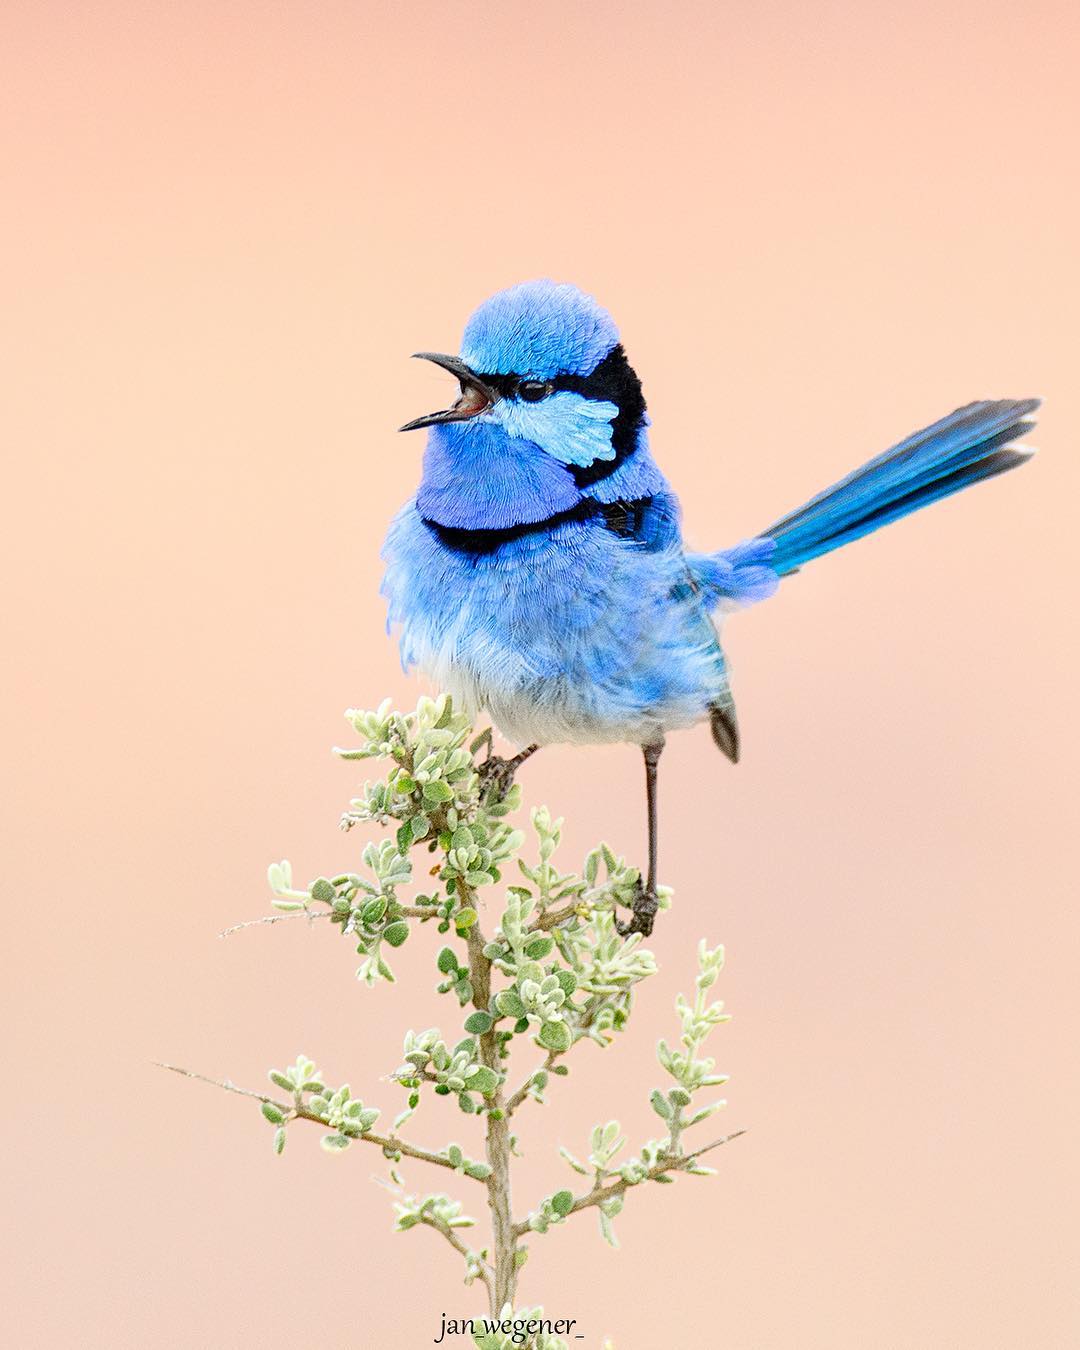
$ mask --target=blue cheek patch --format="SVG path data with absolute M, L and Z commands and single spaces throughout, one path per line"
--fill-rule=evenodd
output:
M 618 407 L 610 402 L 591 399 L 570 391 L 558 391 L 533 404 L 509 399 L 497 405 L 493 415 L 511 436 L 539 446 L 554 458 L 569 466 L 586 467 L 598 461 L 614 460 L 616 454 L 612 441 L 612 421 L 618 414 Z

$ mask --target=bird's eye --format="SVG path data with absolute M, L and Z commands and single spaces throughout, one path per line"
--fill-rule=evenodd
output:
M 533 403 L 541 400 L 551 392 L 550 383 L 531 380 L 525 380 L 520 383 L 517 391 L 520 398 L 525 401 Z

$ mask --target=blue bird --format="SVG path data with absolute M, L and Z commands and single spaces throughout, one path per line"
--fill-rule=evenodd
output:
M 1029 429 L 1038 400 L 974 402 L 912 435 L 743 543 L 716 553 L 688 552 L 681 536 L 679 503 L 651 454 L 645 400 L 611 317 L 593 298 L 571 285 L 541 280 L 510 287 L 481 304 L 466 324 L 460 356 L 418 352 L 459 380 L 460 395 L 450 408 L 411 420 L 402 430 L 429 429 L 419 490 L 393 520 L 383 550 L 390 625 L 400 625 L 402 664 L 418 666 L 474 715 L 485 710 L 505 736 L 523 749 L 511 759 L 492 757 L 484 767 L 498 792 L 506 789 L 520 764 L 543 744 L 629 742 L 644 749 L 649 839 L 648 876 L 621 931 L 650 933 L 657 906 L 657 767 L 667 732 L 708 720 L 716 746 L 734 763 L 739 758 L 739 735 L 728 671 L 719 640 L 718 616 L 768 597 L 805 563 L 980 480 L 1011 470 L 1030 457 L 1011 445 Z

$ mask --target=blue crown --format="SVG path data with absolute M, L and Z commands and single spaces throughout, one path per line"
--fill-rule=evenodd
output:
M 557 284 L 549 280 L 536 280 L 515 285 L 490 297 L 470 317 L 463 336 L 461 356 L 479 374 L 515 374 L 544 381 L 560 374 L 589 375 L 619 341 L 619 333 L 610 315 L 593 298 L 571 284 Z

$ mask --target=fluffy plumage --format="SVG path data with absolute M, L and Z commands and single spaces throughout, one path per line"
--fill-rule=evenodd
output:
M 541 280 L 522 283 L 494 295 L 474 312 L 466 324 L 462 345 L 462 357 L 475 371 L 493 374 L 514 374 L 541 380 L 560 374 L 585 376 L 591 373 L 618 343 L 618 331 L 610 315 L 590 297 L 572 285 Z

